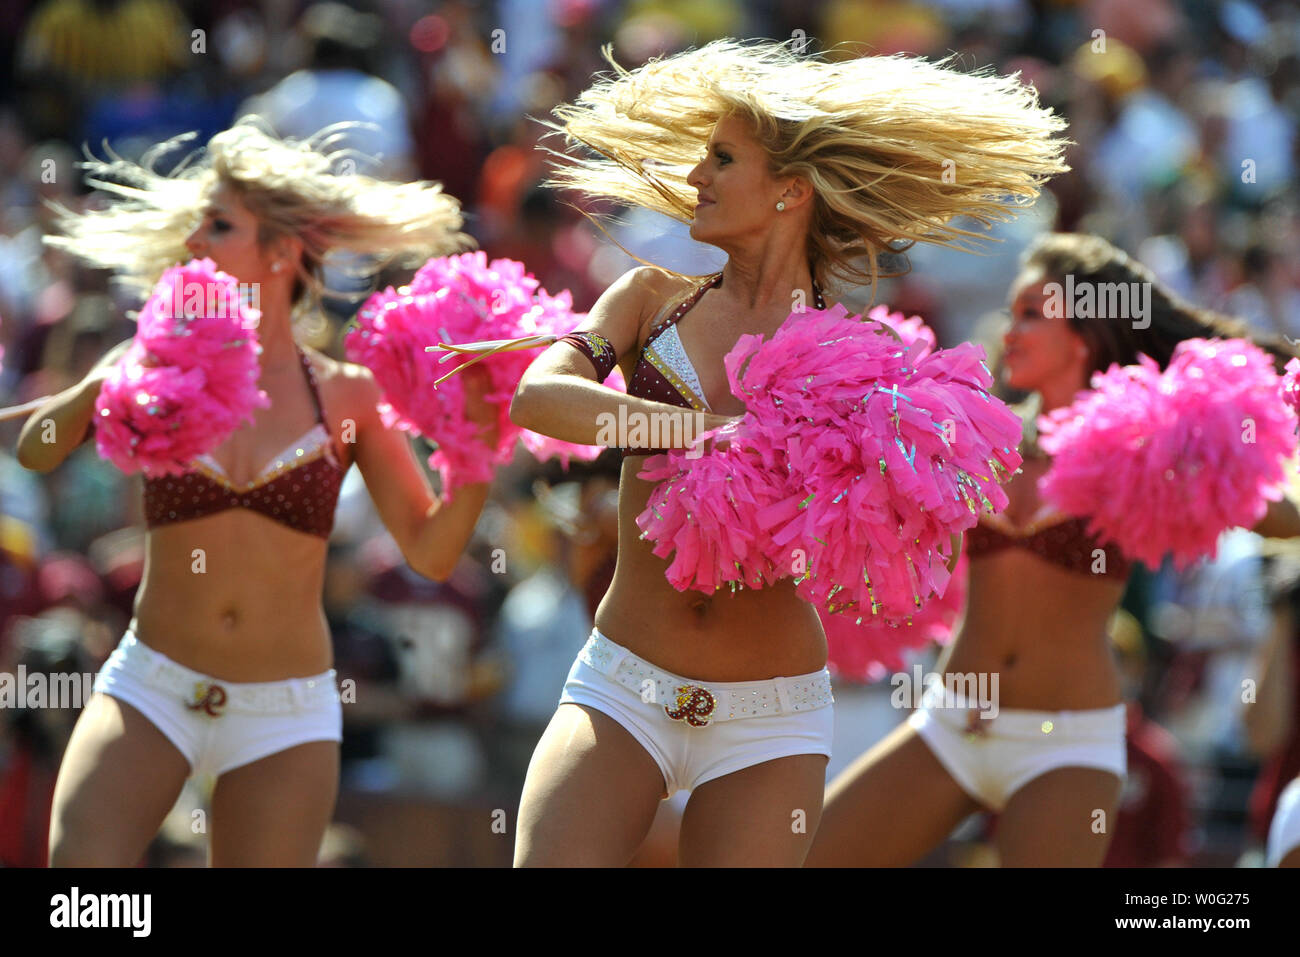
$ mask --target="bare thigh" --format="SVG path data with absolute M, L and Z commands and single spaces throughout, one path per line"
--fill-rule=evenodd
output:
M 911 865 L 941 843 L 963 819 L 981 807 L 952 779 L 914 728 L 904 722 L 835 778 L 828 788 L 821 822 L 806 867 L 891 867 Z
M 621 867 L 627 865 L 649 831 L 666 786 L 658 765 L 640 743 L 613 718 L 585 705 L 561 703 L 540 740 L 529 765 L 521 799 L 514 859 L 515 866 L 574 866 Z
M 629 863 L 628 867 L 647 868 L 672 868 L 678 866 L 678 852 L 683 808 L 678 806 L 672 800 L 662 800 L 659 805 L 654 819 L 647 835 Z
M 177 799 L 190 771 L 187 761 L 161 731 L 131 705 L 99 692 L 89 699 L 70 737 L 57 777 L 51 815 L 49 858 L 51 867 L 82 866 L 132 867 L 139 861 Z
M 826 755 L 800 754 L 775 759 L 716 778 L 694 789 L 682 819 L 679 852 L 681 867 L 802 867 L 820 822 L 825 787 Z
M 997 844 L 1002 867 L 1096 867 L 1101 865 L 1112 836 L 1122 783 L 1116 775 L 1097 768 L 1065 767 L 1053 770 L 1033 779 L 1014 793 L 997 821 Z
M 312 741 L 292 747 L 220 775 L 212 795 L 211 865 L 217 867 L 314 867 L 317 863 L 321 841 L 333 815 L 339 780 L 339 743 L 332 741 Z

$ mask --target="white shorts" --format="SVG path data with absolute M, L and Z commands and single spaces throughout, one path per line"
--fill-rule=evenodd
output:
M 559 703 L 586 705 L 614 719 L 640 743 L 660 768 L 667 797 L 680 790 L 692 790 L 709 781 L 773 759 L 802 754 L 830 755 L 834 720 L 828 670 L 761 681 L 735 682 L 700 682 L 659 669 L 594 629 L 568 675 Z
M 1126 735 L 1126 710 L 1123 704 L 1104 709 L 1056 712 L 1002 709 L 992 718 L 981 717 L 979 707 L 968 707 L 961 695 L 955 695 L 950 707 L 945 707 L 943 684 L 935 683 L 926 689 L 921 707 L 907 719 L 956 783 L 968 794 L 992 811 L 1002 812 L 1011 796 L 1028 782 L 1052 770 L 1065 767 L 1086 767 L 1108 771 L 1123 780 L 1127 772 Z
M 1271 823 L 1266 846 L 1266 866 L 1277 867 L 1286 856 L 1300 847 L 1300 777 L 1286 786 L 1279 796 L 1274 816 Z
M 333 670 L 314 677 L 255 683 L 234 683 L 211 678 L 183 666 L 142 643 L 128 630 L 97 676 L 92 689 L 131 705 L 164 734 L 189 763 L 192 775 L 209 774 L 215 776 L 295 746 L 312 741 L 342 741 L 342 713 Z

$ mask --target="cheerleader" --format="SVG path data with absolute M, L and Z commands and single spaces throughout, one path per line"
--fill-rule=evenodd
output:
M 1246 337 L 1244 327 L 1179 302 L 1144 267 L 1098 236 L 1050 233 L 1031 247 L 1010 293 L 1011 325 L 1004 338 L 1004 384 L 1034 394 L 1025 413 L 1024 466 L 1006 488 L 1011 503 L 1003 514 L 983 516 L 963 542 L 970 573 L 964 623 L 937 668 L 945 680 L 927 690 L 918 711 L 830 783 L 820 830 L 807 863 L 812 866 L 900 866 L 914 863 L 936 846 L 967 816 L 982 809 L 999 813 L 997 851 L 1004 866 L 1099 866 L 1105 855 L 1126 770 L 1125 717 L 1118 671 L 1107 642 L 1107 624 L 1124 591 L 1130 565 L 1118 549 L 1086 534 L 1087 519 L 1060 515 L 1039 498 L 1037 482 L 1050 463 L 1034 442 L 1037 414 L 1070 404 L 1095 371 L 1136 362 L 1139 351 L 1166 366 L 1178 342 L 1195 337 Z M 1047 304 L 1055 283 L 1065 284 L 1068 276 L 1076 289 L 1107 283 L 1144 284 L 1150 292 L 1148 315 L 1086 318 L 1069 311 L 1062 317 Z M 1256 532 L 1289 537 L 1300 532 L 1300 517 L 1286 501 L 1272 506 Z M 978 702 L 964 693 L 977 685 L 959 676 L 997 677 L 996 700 Z
M 1300 777 L 1296 777 L 1281 792 L 1269 831 L 1266 847 L 1266 865 L 1273 867 L 1300 868 Z
M 877 276 L 876 256 L 898 242 L 960 243 L 968 234 L 946 224 L 959 213 L 987 222 L 1036 194 L 1043 178 L 1061 170 L 1060 122 L 1013 78 L 959 74 L 919 59 L 869 58 L 831 62 L 797 56 L 782 44 L 724 40 L 626 72 L 607 55 L 617 72 L 556 111 L 559 132 L 599 153 L 594 159 L 565 156 L 550 184 L 653 210 L 690 224 L 690 235 L 728 254 L 721 273 L 691 278 L 644 265 L 627 273 L 600 297 L 582 328 L 549 348 L 525 373 L 511 407 L 512 419 L 526 428 L 569 441 L 621 445 L 626 449 L 619 490 L 619 546 L 614 576 L 529 767 L 521 801 L 515 851 L 516 865 L 624 866 L 645 837 L 661 800 L 682 789 L 691 793 L 681 822 L 681 865 L 798 866 L 804 861 L 820 816 L 833 722 L 825 637 L 815 608 L 799 599 L 789 578 L 770 588 L 704 594 L 676 591 L 635 523 L 655 487 L 638 476 L 648 452 L 688 446 L 690 438 L 746 411 L 728 389 L 723 358 L 743 334 L 772 335 L 801 304 L 825 310 L 830 278 L 870 284 Z M 626 396 L 599 385 L 617 364 L 628 383 Z M 645 422 L 672 422 L 671 436 L 637 430 Z M 627 422 L 627 433 L 612 440 L 602 423 Z
M 53 801 L 49 854 L 53 866 L 134 866 L 191 775 L 211 775 L 210 862 L 215 866 L 313 866 L 336 798 L 342 720 L 322 597 L 327 548 L 340 485 L 350 465 L 358 465 L 385 524 L 416 572 L 446 580 L 469 539 L 488 493 L 486 481 L 464 486 L 445 504 L 435 496 L 405 437 L 381 424 L 379 392 L 369 371 L 299 346 L 293 320 L 320 321 L 321 263 L 332 250 L 368 255 L 378 264 L 450 253 L 466 245 L 458 203 L 435 184 L 382 182 L 363 176 L 335 175 L 327 137 L 301 142 L 277 139 L 251 118 L 212 138 L 201 161 L 166 177 L 155 173 L 156 158 L 178 141 L 157 146 L 141 163 L 91 161 L 92 183 L 118 199 L 105 209 L 78 214 L 62 210 L 61 235 L 48 241 L 93 265 L 114 269 L 125 284 L 145 292 L 177 260 L 204 258 L 259 292 L 260 384 L 271 405 L 180 476 L 145 478 L 146 562 L 129 629 L 99 674 L 63 757 Z M 98 393 L 123 343 L 78 384 L 44 402 L 24 426 L 17 451 L 23 465 L 44 473 L 56 468 L 87 436 Z M 496 416 L 479 392 L 470 415 L 490 436 Z

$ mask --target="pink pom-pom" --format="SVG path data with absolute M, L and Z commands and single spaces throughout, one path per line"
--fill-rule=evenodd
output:
M 799 595 L 831 613 L 845 611 L 867 619 L 904 622 L 947 585 L 952 536 L 975 524 L 979 509 L 999 510 L 1007 504 L 995 471 L 1017 469 L 1020 422 L 1013 413 L 986 392 L 992 383 L 980 349 L 970 344 L 932 353 L 924 340 L 906 346 L 836 306 L 824 313 L 793 313 L 773 337 L 743 336 L 724 360 L 732 393 L 746 403 L 747 414 L 730 433 L 727 447 L 698 457 L 678 449 L 649 462 L 640 477 L 661 481 L 637 523 L 660 557 L 674 554 L 668 577 L 675 587 L 709 591 L 726 582 L 761 588 L 784 576 L 797 578 Z
M 946 589 L 932 598 L 908 621 L 895 625 L 850 613 L 834 614 L 818 609 L 828 643 L 828 668 L 842 679 L 865 683 L 875 682 L 904 667 L 904 652 L 923 649 L 933 642 L 948 644 L 965 605 L 968 561 L 964 553 L 959 559 Z
M 454 256 L 428 259 L 407 286 L 375 293 L 358 311 L 358 325 L 344 339 L 348 359 L 370 368 L 385 398 L 380 410 L 385 425 L 424 436 L 437 446 L 428 463 L 441 474 L 444 494 L 449 500 L 458 486 L 491 479 L 495 467 L 509 460 L 516 440 L 522 438 L 529 451 L 541 458 L 557 456 L 567 465 L 569 458 L 593 459 L 604 449 L 563 442 L 523 431 L 508 418 L 509 403 L 526 368 L 546 347 L 501 351 L 478 363 L 490 378 L 485 400 L 497 407 L 498 443 L 490 450 L 478 438 L 479 428 L 467 419 L 464 375 L 455 375 L 434 388 L 432 383 L 471 357 L 458 355 L 441 363 L 446 354 L 425 350 L 441 341 L 456 344 L 480 340 L 511 339 L 541 334 L 564 335 L 576 328 L 585 316 L 573 312 L 569 291 L 551 297 L 517 261 L 501 259 L 488 262 L 482 250 Z
M 1215 552 L 1218 535 L 1231 526 L 1252 527 L 1282 494 L 1283 461 L 1296 453 L 1295 416 L 1277 397 L 1281 382 L 1268 355 L 1248 341 L 1192 339 L 1179 343 L 1166 371 L 1144 355 L 1136 366 L 1113 367 L 1092 377 L 1092 389 L 1079 394 L 1071 405 L 1039 418 L 1042 448 L 1054 457 L 1050 470 L 1039 481 L 1041 493 L 1067 514 L 1090 517 L 1089 532 L 1103 541 L 1115 542 L 1127 556 L 1155 568 L 1170 553 L 1180 569 Z
M 237 279 L 217 270 L 212 260 L 202 259 L 166 270 L 140 312 L 135 340 L 107 376 L 96 402 L 96 443 L 99 454 L 129 474 L 139 470 L 150 476 L 179 474 L 189 469 L 193 459 L 219 446 L 240 424 L 253 422 L 254 409 L 269 407 L 268 397 L 257 387 L 259 376 L 257 326 L 261 313 L 243 303 Z
M 1300 413 L 1300 358 L 1291 358 L 1286 364 L 1281 387 L 1283 397 L 1286 402 L 1293 412 Z
M 901 312 L 891 312 L 886 305 L 877 305 L 867 315 L 868 319 L 888 324 L 898 334 L 905 345 L 910 347 L 914 342 L 920 341 L 924 346 L 922 354 L 927 354 L 937 348 L 937 339 L 932 329 L 918 316 L 904 317 Z

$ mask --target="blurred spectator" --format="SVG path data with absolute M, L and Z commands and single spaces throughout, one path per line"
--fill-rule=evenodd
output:
M 46 867 L 50 812 L 59 764 L 93 674 L 102 662 L 89 658 L 82 646 L 82 635 L 92 627 L 90 621 L 72 608 L 60 608 L 14 622 L 10 652 L 0 651 L 0 671 L 11 684 L 9 692 L 16 694 L 17 680 L 25 676 L 28 690 L 34 687 L 33 678 L 43 681 L 45 704 L 27 702 L 26 708 L 9 701 L 0 710 L 0 867 Z M 56 701 L 63 707 L 53 707 L 55 688 L 74 697 L 74 701 Z M 71 682 L 52 680 L 59 675 L 74 676 Z
M 1181 761 L 1179 743 L 1170 733 L 1146 716 L 1138 698 L 1145 681 L 1146 658 L 1141 627 L 1129 613 L 1120 610 L 1112 621 L 1111 636 L 1119 661 L 1123 686 L 1123 696 L 1128 702 L 1126 737 L 1127 772 L 1113 826 L 1113 837 L 1103 867 L 1167 867 L 1187 865 L 1190 857 L 1189 783 Z
M 1273 615 L 1268 639 L 1259 652 L 1249 675 L 1254 678 L 1254 694 L 1245 698 L 1244 722 L 1251 751 L 1263 762 L 1250 799 L 1250 837 L 1260 845 L 1264 844 L 1282 789 L 1300 773 L 1300 559 L 1294 548 L 1280 547 L 1272 563 L 1269 579 Z
M 346 122 L 363 123 L 339 134 L 335 148 L 352 150 L 353 171 L 383 179 L 402 181 L 414 178 L 415 168 L 411 124 L 407 106 L 396 88 L 372 72 L 381 57 L 381 24 L 377 17 L 357 12 L 340 3 L 328 2 L 311 5 L 297 23 L 310 52 L 306 67 L 293 73 L 262 94 L 250 98 L 236 112 L 237 116 L 255 113 L 265 118 L 279 135 L 305 140 L 331 124 Z
M 540 187 L 548 171 L 540 120 L 606 69 L 602 43 L 627 67 L 721 36 L 797 38 L 803 30 L 812 51 L 850 43 L 837 53 L 959 54 L 961 63 L 1019 75 L 1069 121 L 1068 173 L 1053 179 L 1037 205 L 992 231 L 981 256 L 915 246 L 907 275 L 835 293 L 853 310 L 873 301 L 924 315 L 945 345 L 996 330 L 1020 248 L 1045 229 L 1096 231 L 1132 251 L 1183 297 L 1300 339 L 1300 197 L 1296 177 L 1300 82 L 1300 23 L 1293 3 L 970 0 L 465 0 L 323 3 L 240 0 L 14 0 L 0 10 L 0 50 L 10 79 L 0 90 L 0 396 L 12 404 L 71 385 L 106 348 L 132 334 L 132 300 L 41 242 L 53 222 L 45 199 L 76 208 L 94 204 L 75 166 L 82 147 L 132 156 L 167 135 L 197 129 L 197 146 L 241 111 L 260 111 L 281 134 L 304 137 L 335 121 L 364 121 L 336 143 L 357 151 L 355 171 L 438 180 L 465 204 L 466 226 L 490 255 L 520 259 L 552 294 L 568 288 L 581 312 L 635 262 L 578 211 L 599 217 L 616 240 L 646 260 L 696 275 L 721 268 L 723 253 L 690 240 L 688 225 Z M 504 471 L 458 577 L 439 587 L 404 573 L 354 468 L 345 481 L 326 571 L 325 608 L 335 640 L 337 667 L 353 698 L 345 707 L 343 791 L 375 800 L 339 806 L 368 842 L 360 851 L 344 833 L 321 859 L 384 864 L 404 839 L 381 836 L 366 813 L 451 823 L 515 800 L 527 759 L 613 570 L 613 524 L 586 542 L 617 480 L 618 467 L 560 472 L 520 461 Z M 1174 804 L 1175 779 L 1185 779 L 1194 807 L 1182 811 L 1204 834 L 1191 861 L 1230 862 L 1239 854 L 1255 752 L 1263 761 L 1250 812 L 1251 841 L 1261 841 L 1278 785 L 1294 773 L 1295 694 L 1278 691 L 1297 670 L 1262 597 L 1258 545 L 1242 533 L 1224 540 L 1219 560 L 1178 577 L 1157 576 L 1142 707 L 1132 713 L 1130 768 L 1112 855 L 1167 863 L 1187 854 L 1162 823 L 1136 826 L 1163 837 L 1158 846 L 1126 844 L 1127 822 Z M 45 611 L 81 631 L 80 653 L 93 660 L 108 652 L 129 617 L 143 562 L 139 486 L 100 461 L 90 441 L 50 476 L 25 473 L 0 449 L 0 662 L 15 661 L 17 634 Z M 58 756 L 33 761 L 9 729 L 0 739 L 0 842 L 13 860 L 44 846 L 39 793 Z M 184 795 L 149 860 L 164 867 L 203 864 L 207 845 L 191 817 L 206 799 L 198 789 Z M 846 707 L 842 756 L 847 762 L 899 716 L 873 689 L 839 685 Z M 671 863 L 682 797 L 665 805 L 640 863 Z M 497 843 L 427 844 L 428 863 L 505 861 Z M 334 324 L 302 325 L 301 336 L 341 356 L 340 328 L 353 307 L 328 300 Z M 934 862 L 988 863 L 988 848 L 953 842 Z M 1259 699 L 1239 722 L 1241 678 L 1260 678 Z M 532 482 L 541 475 L 552 489 L 547 512 L 536 507 Z M 403 284 L 410 271 L 390 270 L 383 283 Z M 502 546 L 510 567 L 496 570 L 493 556 Z M 186 151 L 161 157 L 163 172 Z

